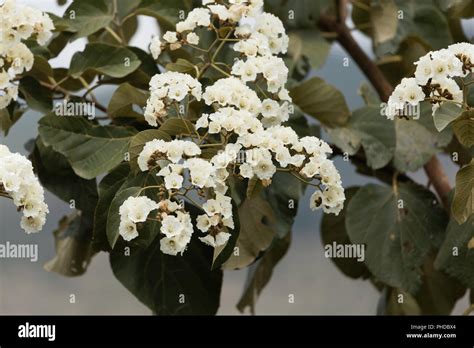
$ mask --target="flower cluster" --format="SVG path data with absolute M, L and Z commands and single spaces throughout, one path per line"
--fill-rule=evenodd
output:
M 28 233 L 40 232 L 46 221 L 46 214 L 49 212 L 48 207 L 44 201 L 44 191 L 38 180 L 34 174 L 31 162 L 23 156 L 17 153 L 11 153 L 6 146 L 0 144 L 0 193 L 6 194 L 13 199 L 14 204 L 22 211 L 21 227 Z
M 166 32 L 156 51 L 156 40 L 151 44 L 152 55 L 167 48 L 172 50 L 185 44 L 188 37 L 196 27 L 203 26 L 216 31 L 218 25 L 226 25 L 235 36 L 228 41 L 240 56 L 229 66 L 222 64 L 218 67 L 213 60 L 207 64 L 224 75 L 201 90 L 201 85 L 198 80 L 186 74 L 169 72 L 153 77 L 150 84 L 151 95 L 148 101 L 145 117 L 150 125 L 157 126 L 157 120 L 172 114 L 173 108 L 189 94 L 201 103 L 203 111 L 195 122 L 195 128 L 184 137 L 170 141 L 155 139 L 146 143 L 137 160 L 140 171 L 150 171 L 156 168 L 156 174 L 164 179 L 158 205 L 166 207 L 164 211 L 159 212 L 157 218 L 161 223 L 161 233 L 165 236 L 162 240 L 161 249 L 164 253 L 175 255 L 184 251 L 191 238 L 193 227 L 189 216 L 177 202 L 185 198 L 203 210 L 203 214 L 196 217 L 196 228 L 206 235 L 198 239 L 215 248 L 226 244 L 234 227 L 233 206 L 229 191 L 229 177 L 260 181 L 263 186 L 269 186 L 276 171 L 288 172 L 317 189 L 310 201 L 311 210 L 322 208 L 325 212 L 337 214 L 342 210 L 345 197 L 340 175 L 328 156 L 332 151 L 328 144 L 316 137 L 309 136 L 300 138 L 292 128 L 282 124 L 288 120 L 292 110 L 291 98 L 285 86 L 288 78 L 288 69 L 279 54 L 287 51 L 288 41 L 282 22 L 276 17 L 267 13 L 260 13 L 263 1 L 230 0 L 228 4 L 221 1 L 203 1 L 206 7 L 193 10 L 183 22 L 178 23 L 176 32 Z M 133 224 L 128 221 L 133 239 L 138 235 Z M 221 47 L 230 36 L 223 39 L 216 35 Z M 250 21 L 239 21 L 245 17 L 253 17 Z M 206 148 L 215 149 L 210 154 L 205 152 Z M 126 217 L 122 216 L 122 222 L 127 223 Z
M 181 102 L 185 97 L 189 95 L 193 96 L 196 100 L 200 100 L 202 91 L 200 83 L 189 75 L 176 72 L 165 72 L 167 73 L 155 75 L 151 80 L 150 85 L 150 98 L 148 99 L 144 115 L 147 122 L 153 126 L 157 126 L 157 120 L 161 119 L 167 114 L 167 110 L 170 105 Z
M 21 41 L 33 38 L 41 45 L 44 45 L 51 36 L 54 28 L 53 22 L 48 15 L 36 9 L 26 6 L 17 5 L 15 0 L 6 0 L 3 5 L 0 5 L 0 16 L 1 20 L 0 29 L 0 109 L 6 107 L 12 100 L 16 100 L 18 93 L 18 86 L 14 82 L 15 76 L 31 69 L 33 65 L 34 57 L 30 49 Z
M 240 21 L 243 17 L 250 16 L 254 16 L 260 11 L 263 6 L 263 0 L 229 0 L 229 6 L 218 4 L 216 0 L 203 0 L 204 8 L 196 8 L 189 12 L 186 19 L 176 24 L 176 31 L 167 31 L 163 36 L 161 41 L 157 36 L 153 38 L 150 45 L 150 51 L 156 60 L 164 49 L 176 50 L 187 44 L 195 46 L 199 44 L 199 37 L 194 31 L 198 27 L 211 28 L 213 18 L 229 24 L 234 24 Z M 280 46 L 281 52 L 285 51 L 288 45 L 288 37 L 283 38 L 284 29 L 280 21 L 279 33 L 269 27 L 276 23 L 275 22 L 263 17 L 258 22 L 258 26 L 257 30 L 268 33 L 268 39 L 266 43 L 266 47 L 273 47 L 273 51 L 277 52 Z M 256 41 L 251 41 L 254 45 Z M 245 36 L 250 37 L 250 34 Z
M 388 101 L 388 106 L 386 116 L 390 119 L 394 119 L 407 104 L 416 105 L 422 101 L 429 100 L 433 107 L 433 113 L 445 102 L 462 103 L 463 99 L 463 92 L 454 78 L 464 78 L 474 70 L 474 45 L 469 43 L 458 43 L 452 45 L 447 48 L 429 53 L 419 59 L 415 64 L 416 65 L 415 76 L 411 78 L 404 78 L 401 82 L 395 89 Z

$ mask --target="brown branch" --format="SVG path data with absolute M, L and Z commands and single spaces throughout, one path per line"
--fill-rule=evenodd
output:
M 388 82 L 383 73 L 379 68 L 366 54 L 355 40 L 344 22 L 338 20 L 322 14 L 319 19 L 319 27 L 324 31 L 333 32 L 337 34 L 337 40 L 351 56 L 371 83 L 382 101 L 387 102 L 393 90 L 393 86 Z M 433 156 L 429 162 L 425 164 L 424 169 L 429 179 L 432 183 L 445 208 L 449 211 L 448 196 L 451 189 L 448 177 L 445 173 L 443 168 L 437 157 Z M 338 11 L 338 18 L 343 11 L 339 8 Z M 345 2 L 339 1 L 341 7 Z

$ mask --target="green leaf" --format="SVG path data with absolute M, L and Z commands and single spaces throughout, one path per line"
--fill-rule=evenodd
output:
M 317 22 L 321 14 L 325 12 L 333 6 L 333 1 L 329 0 L 321 0 L 317 1 L 311 0 L 266 0 L 264 3 L 265 12 L 270 12 L 279 17 L 288 29 L 314 28 L 317 24 Z M 291 10 L 292 16 L 288 16 Z
M 76 208 L 83 211 L 93 211 L 97 203 L 98 198 L 97 187 L 95 179 L 89 180 L 84 179 L 76 175 L 65 157 L 61 154 L 55 151 L 50 147 L 46 147 L 40 137 L 36 140 L 36 145 L 31 157 L 34 167 L 43 186 L 58 197 L 69 204 L 73 201 Z
M 171 136 L 182 135 L 188 135 L 195 134 L 196 131 L 193 123 L 186 119 L 178 118 L 169 118 L 160 126 L 159 130 L 166 133 Z
M 35 56 L 34 59 L 34 63 L 32 69 L 24 74 L 24 76 L 30 76 L 34 78 L 38 81 L 44 81 L 49 83 L 50 82 L 49 78 L 53 77 L 53 70 L 50 65 L 48 61 L 48 60 L 41 56 Z
M 193 64 L 187 60 L 180 58 L 175 62 L 171 62 L 166 65 L 166 70 L 188 74 L 194 77 L 198 76 L 197 75 L 197 71 L 194 64 Z
M 185 1 L 163 0 L 158 1 L 152 0 L 143 0 L 135 12 L 137 14 L 155 17 L 158 21 L 163 30 L 174 30 L 174 25 L 180 20 L 180 11 L 185 11 L 190 9 L 190 1 Z
M 448 226 L 446 238 L 438 254 L 435 264 L 436 268 L 445 272 L 458 280 L 466 286 L 471 288 L 474 287 L 474 216 L 472 216 L 462 224 L 459 224 L 455 219 L 451 219 Z
M 52 108 L 52 95 L 50 90 L 40 85 L 38 81 L 31 77 L 25 77 L 20 80 L 19 90 L 21 94 L 26 101 L 29 107 L 35 110 L 46 113 L 50 112 Z
M 120 189 L 126 180 L 130 172 L 130 166 L 126 163 L 122 163 L 103 178 L 98 187 L 99 195 L 99 199 L 95 208 L 93 235 L 93 246 L 94 250 L 99 250 L 110 251 L 111 249 L 107 237 L 106 230 L 108 213 L 111 203 L 119 189 Z
M 412 184 L 400 183 L 395 191 L 390 187 L 369 184 L 359 189 L 347 207 L 346 230 L 352 242 L 356 244 L 365 244 L 365 262 L 371 273 L 381 281 L 391 286 L 400 288 L 411 293 L 416 292 L 421 285 L 422 267 L 426 256 L 432 249 L 444 232 L 447 221 L 446 214 L 431 192 L 417 185 Z
M 308 59 L 311 66 L 314 69 L 320 68 L 326 60 L 331 46 L 329 42 L 325 39 L 322 36 L 319 32 L 314 29 L 310 30 L 303 30 L 291 31 L 289 35 L 290 40 L 289 53 L 295 62 L 304 55 Z
M 378 106 L 382 103 L 381 102 L 380 98 L 375 91 L 372 86 L 371 86 L 366 82 L 365 81 L 360 84 L 358 91 L 358 94 L 362 97 L 364 101 L 367 106 Z
M 402 42 L 409 37 L 416 37 L 420 39 L 431 48 L 437 50 L 445 47 L 452 43 L 452 38 L 447 20 L 443 13 L 430 2 L 401 1 L 397 1 L 398 9 L 403 14 L 403 18 L 398 19 L 397 33 L 393 39 L 384 42 L 376 47 L 376 54 L 380 57 L 388 53 L 395 53 Z
M 137 162 L 138 157 L 146 143 L 155 139 L 162 139 L 166 141 L 171 141 L 171 137 L 166 133 L 160 130 L 151 129 L 140 132 L 134 136 L 131 140 L 129 149 L 130 159 L 130 166 L 133 171 L 137 172 L 139 169 Z
M 108 112 L 111 116 L 116 117 L 129 117 L 142 118 L 143 115 L 133 110 L 133 105 L 136 105 L 142 108 L 145 106 L 149 95 L 149 93 L 134 87 L 128 83 L 124 83 L 119 86 L 114 92 L 109 102 L 108 108 Z
M 350 155 L 354 155 L 359 149 L 361 145 L 364 149 L 367 160 L 367 164 L 370 168 L 379 169 L 387 165 L 393 157 L 396 143 L 394 126 L 392 121 L 388 120 L 380 114 L 380 107 L 376 106 L 370 107 L 364 107 L 355 111 L 346 126 L 339 128 L 328 129 L 328 133 L 336 145 Z
M 441 132 L 437 131 L 434 125 L 429 104 L 423 103 L 421 105 L 420 117 L 418 120 L 414 119 L 395 119 L 396 141 L 396 148 L 394 160 L 395 167 L 401 172 L 405 172 L 416 171 L 429 161 L 434 155 L 443 150 L 443 148 L 449 144 L 452 138 L 452 134 L 451 130 L 447 128 Z
M 452 125 L 454 133 L 459 141 L 462 145 L 469 148 L 474 145 L 474 110 L 470 110 L 462 113 L 460 117 L 454 121 Z
M 238 255 L 233 253 L 230 257 L 224 264 L 224 268 L 229 269 L 239 269 L 248 266 L 258 257 L 260 252 L 268 249 L 275 235 L 275 231 L 273 227 L 275 220 L 274 213 L 269 203 L 258 196 L 251 199 L 245 199 L 238 209 L 238 213 L 240 224 L 240 230 L 238 239 L 236 245 L 239 251 Z
M 64 24 L 68 26 L 67 31 L 75 32 L 73 39 L 88 36 L 109 25 L 113 19 L 113 13 L 111 3 L 104 0 L 82 0 L 80 1 L 74 1 L 66 10 L 63 16 Z
M 94 126 L 89 122 L 83 118 L 77 117 L 61 117 L 53 115 L 49 115 L 42 118 L 39 122 L 39 132 L 45 145 L 52 146 L 54 150 L 62 154 L 67 158 L 76 174 L 85 179 L 92 179 L 99 175 L 109 171 L 123 161 L 125 153 L 128 149 L 130 140 L 135 133 L 134 130 L 122 127 L 110 126 Z
M 121 243 L 110 253 L 110 261 L 113 272 L 119 281 L 143 303 L 149 307 L 153 312 L 159 315 L 213 315 L 217 312 L 220 301 L 220 294 L 222 283 L 222 270 L 209 270 L 210 261 L 212 257 L 212 249 L 200 242 L 194 236 L 183 256 L 171 256 L 162 253 L 160 249 L 160 238 L 157 237 L 147 249 L 130 247 L 130 256 L 125 255 L 124 248 L 129 244 Z
M 65 216 L 60 220 L 58 229 L 54 231 L 56 256 L 44 265 L 45 270 L 57 273 L 64 276 L 71 277 L 79 276 L 85 273 L 94 253 L 91 247 L 92 225 L 92 214 L 76 213 L 69 216 Z
M 283 172 L 279 172 L 274 175 L 272 179 L 272 184 L 264 189 L 261 196 L 269 204 L 273 211 L 274 222 L 272 226 L 278 238 L 284 238 L 289 232 L 290 234 L 298 209 L 298 203 L 304 193 L 306 185 L 293 176 Z
M 9 131 L 14 124 L 19 120 L 26 110 L 25 108 L 21 108 L 19 104 L 15 102 L 11 102 L 8 107 L 0 110 L 0 128 L 4 133 L 5 137 L 8 135 Z
M 126 76 L 136 70 L 140 66 L 140 61 L 136 55 L 129 49 L 101 43 L 92 43 L 87 45 L 84 51 L 75 53 L 71 60 L 70 71 L 70 75 L 76 79 L 86 72 L 91 70 L 98 73 L 118 78 Z
M 328 84 L 323 80 L 317 77 L 313 77 L 291 89 L 290 94 L 294 102 L 303 112 L 312 116 L 319 120 L 322 123 L 330 127 L 345 125 L 349 119 L 350 113 L 343 95 L 334 87 Z
M 456 104 L 447 102 L 442 104 L 436 111 L 433 116 L 434 122 L 436 129 L 440 132 L 446 128 L 449 124 L 461 115 L 462 111 L 461 107 Z
M 248 306 L 252 314 L 255 314 L 255 308 L 257 299 L 265 287 L 270 281 L 275 267 L 285 255 L 289 248 L 291 240 L 291 233 L 288 233 L 284 239 L 275 238 L 272 244 L 266 253 L 254 264 L 249 267 L 247 278 L 243 293 L 237 305 L 238 310 L 243 313 Z
M 334 242 L 338 245 L 352 245 L 346 230 L 345 223 L 347 212 L 347 206 L 359 188 L 356 187 L 345 188 L 346 200 L 344 208 L 338 215 L 327 214 L 323 214 L 321 225 L 321 235 L 324 247 L 328 246 L 328 245 L 332 247 Z M 343 274 L 351 278 L 356 279 L 361 277 L 366 278 L 371 275 L 364 263 L 359 261 L 355 258 L 330 258 L 331 260 Z
M 375 45 L 379 45 L 381 43 L 392 39 L 395 35 L 397 31 L 398 23 L 398 9 L 396 4 L 394 0 L 383 0 L 376 2 L 372 2 L 370 8 L 370 13 L 371 27 L 373 35 Z
M 474 160 L 471 160 L 470 164 L 465 166 L 461 169 L 460 169 L 456 175 L 456 184 L 454 196 L 451 208 L 451 211 L 454 218 L 459 224 L 465 223 L 474 212 Z

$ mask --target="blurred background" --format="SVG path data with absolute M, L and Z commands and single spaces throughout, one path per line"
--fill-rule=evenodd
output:
M 41 233 L 27 236 L 19 226 L 20 216 L 9 200 L 0 200 L 0 243 L 38 244 L 39 259 L 35 264 L 28 260 L 0 259 L 0 314 L 150 314 L 149 310 L 121 285 L 112 273 L 106 253 L 100 253 L 94 257 L 85 275 L 75 278 L 67 278 L 44 270 L 43 265 L 55 255 L 52 231 L 56 228 L 60 218 L 70 213 L 69 206 L 51 194 L 47 194 L 46 199 L 51 211 L 46 225 Z M 327 315 L 350 314 L 375 315 L 379 293 L 368 281 L 350 279 L 340 272 L 332 262 L 325 257 L 319 229 L 322 212 L 312 212 L 309 208 L 309 190 L 301 201 L 293 231 L 292 243 L 289 252 L 277 266 L 270 282 L 257 302 L 256 314 L 316 314 Z M 342 66 L 347 53 L 336 43 L 332 47 L 329 57 L 323 67 L 311 74 L 321 77 L 342 91 L 351 110 L 363 106 L 363 99 L 356 93 L 361 83 L 367 80 L 349 56 L 349 66 Z M 42 115 L 35 112 L 27 112 L 11 130 L 7 138 L 0 134 L 0 143 L 7 145 L 11 151 L 27 155 L 24 144 L 37 135 L 37 122 Z M 225 271 L 219 314 L 238 314 L 236 307 L 245 283 L 246 271 Z M 132 40 L 131 45 L 147 50 L 151 37 L 158 34 L 158 26 L 153 18 L 139 16 L 139 29 Z M 374 180 L 357 174 L 351 164 L 338 159 L 336 165 L 341 173 L 344 186 L 361 185 Z M 84 48 L 84 38 L 71 43 L 57 58 L 50 61 L 52 67 L 67 67 L 73 54 Z M 16 0 L 20 3 L 30 5 L 61 16 L 69 4 L 58 6 L 55 0 Z M 456 169 L 445 155 L 439 155 L 453 185 Z M 354 36 L 367 53 L 372 57 L 371 44 L 361 33 L 354 31 Z M 108 101 L 113 90 L 105 86 L 96 90 L 96 97 Z M 454 314 L 460 314 L 469 304 L 465 298 L 456 305 Z M 423 171 L 412 174 L 414 179 L 423 184 L 428 182 Z M 471 37 L 474 30 L 473 20 L 465 20 L 463 24 Z M 294 294 L 294 303 L 288 303 L 288 294 Z M 75 303 L 70 303 L 70 294 L 75 296 Z

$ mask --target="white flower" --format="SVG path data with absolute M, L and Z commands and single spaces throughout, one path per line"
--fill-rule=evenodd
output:
M 6 146 L 0 144 L 0 186 L 13 200 L 13 202 L 23 214 L 21 222 L 21 227 L 28 233 L 40 232 L 46 221 L 46 215 L 49 211 L 47 204 L 44 201 L 44 191 L 33 171 L 33 167 L 30 161 L 25 157 L 17 153 L 11 153 Z
M 25 232 L 29 234 L 32 233 L 40 232 L 44 225 L 46 220 L 44 215 L 37 215 L 35 216 L 23 216 L 21 219 L 21 226 L 25 231 Z
M 154 59 L 157 59 L 161 53 L 162 51 L 162 47 L 161 49 L 162 43 L 158 37 L 154 37 L 151 42 L 150 47 L 150 52 L 151 52 Z
M 119 233 L 125 241 L 130 241 L 138 237 L 139 236 L 136 225 L 135 223 L 128 219 L 121 219 L 119 227 Z
M 276 171 L 276 168 L 271 159 L 262 158 L 256 165 L 254 169 L 254 172 L 257 177 L 262 180 L 266 180 L 271 179 Z
M 199 239 L 204 243 L 210 246 L 214 247 L 218 247 L 224 245 L 228 240 L 230 236 L 230 234 L 226 232 L 219 232 L 215 237 L 211 235 L 208 235 L 204 237 L 200 237 Z
M 160 250 L 165 254 L 175 256 L 179 253 L 181 252 L 181 253 L 185 250 L 185 246 L 184 245 L 180 243 L 178 238 L 171 238 L 165 237 L 160 240 Z
M 177 34 L 176 32 L 168 31 L 163 35 L 163 38 L 166 42 L 171 43 L 176 43 L 178 41 Z
M 143 148 L 137 159 L 137 164 L 138 162 L 139 168 L 143 171 L 147 171 L 152 167 L 156 165 L 156 159 L 166 154 L 167 149 L 165 141 L 160 139 L 154 139 L 154 140 L 147 142 Z
M 122 204 L 119 209 L 119 213 L 122 219 L 126 219 L 131 221 L 134 223 L 147 221 L 146 220 L 151 211 L 158 209 L 158 204 L 154 201 L 144 196 L 138 197 L 130 197 L 125 200 Z
M 211 226 L 211 220 L 208 215 L 199 215 L 197 218 L 197 222 L 196 227 L 203 232 L 207 232 L 208 230 Z
M 180 175 L 174 172 L 169 174 L 164 177 L 164 181 L 166 189 L 170 190 L 173 189 L 179 189 L 182 187 L 184 178 Z
M 199 36 L 192 32 L 192 33 L 187 34 L 186 39 L 186 41 L 190 44 L 194 45 L 198 45 L 199 43 Z
M 178 235 L 183 231 L 183 227 L 182 224 L 178 218 L 174 216 L 170 215 L 168 215 L 163 219 L 160 230 L 165 236 L 170 238 Z

